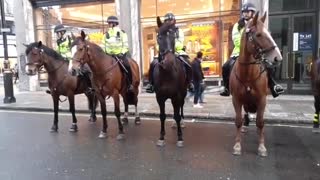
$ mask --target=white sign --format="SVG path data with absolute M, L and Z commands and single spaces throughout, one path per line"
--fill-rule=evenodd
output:
M 0 32 L 10 32 L 11 31 L 10 28 L 2 28 L 1 27 Z
M 298 51 L 299 43 L 299 33 L 293 33 L 293 51 Z

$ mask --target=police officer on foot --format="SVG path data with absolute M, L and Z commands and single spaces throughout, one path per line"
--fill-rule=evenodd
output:
M 230 73 L 235 62 L 239 56 L 240 52 L 240 47 L 241 37 L 247 22 L 253 18 L 255 14 L 256 10 L 256 7 L 251 3 L 244 3 L 241 10 L 242 12 L 242 18 L 235 24 L 234 25 L 232 31 L 232 39 L 234 44 L 234 48 L 231 55 L 230 59 L 223 65 L 222 70 L 222 74 L 224 86 L 224 91 L 219 94 L 222 96 L 228 96 L 230 95 L 229 88 L 229 79 Z M 269 66 L 270 67 L 265 67 L 267 68 L 268 80 L 269 84 L 268 85 L 270 89 L 273 96 L 273 97 L 277 97 L 278 96 L 284 92 L 284 90 L 282 86 L 276 83 L 273 77 L 273 71 L 274 71 L 273 67 Z
M 105 52 L 106 53 L 122 60 L 120 63 L 124 66 L 125 69 L 121 68 L 122 69 L 126 72 L 127 77 L 128 91 L 132 91 L 133 90 L 132 79 L 132 71 L 129 62 L 128 58 L 127 58 L 129 50 L 128 38 L 127 35 L 124 30 L 120 29 L 118 25 L 119 25 L 119 21 L 117 17 L 115 16 L 109 16 L 107 19 L 108 27 L 109 27 L 107 32 L 105 33 L 102 44 L 103 44 L 103 48 Z

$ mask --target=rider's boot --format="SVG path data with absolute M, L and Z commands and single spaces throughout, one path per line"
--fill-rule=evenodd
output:
M 273 75 L 273 68 L 271 67 L 267 67 L 268 83 L 271 93 L 274 98 L 278 97 L 280 94 L 284 93 L 284 88 L 280 85 L 276 83 L 272 75 Z

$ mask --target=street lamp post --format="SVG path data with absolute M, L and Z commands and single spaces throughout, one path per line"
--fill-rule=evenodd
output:
M 15 103 L 16 101 L 13 91 L 13 74 L 11 70 L 10 69 L 10 63 L 8 59 L 7 39 L 6 32 L 5 14 L 4 9 L 4 0 L 0 0 L 1 4 L 1 29 L 3 38 L 4 60 L 3 64 L 4 66 L 3 78 L 4 82 L 5 97 L 3 101 L 5 103 Z

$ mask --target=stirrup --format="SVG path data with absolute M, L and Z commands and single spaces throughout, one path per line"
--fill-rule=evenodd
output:
M 284 93 L 284 89 L 281 85 L 277 84 L 276 84 L 273 89 L 274 89 L 274 90 L 277 94 L 281 94 Z
M 127 89 L 127 91 L 133 91 L 134 89 L 133 85 L 131 84 L 130 84 Z
M 148 84 L 146 88 L 146 92 L 149 93 L 154 93 L 154 89 L 153 85 L 149 84 Z
M 51 94 L 51 91 L 50 90 L 46 90 L 46 92 L 47 94 Z

